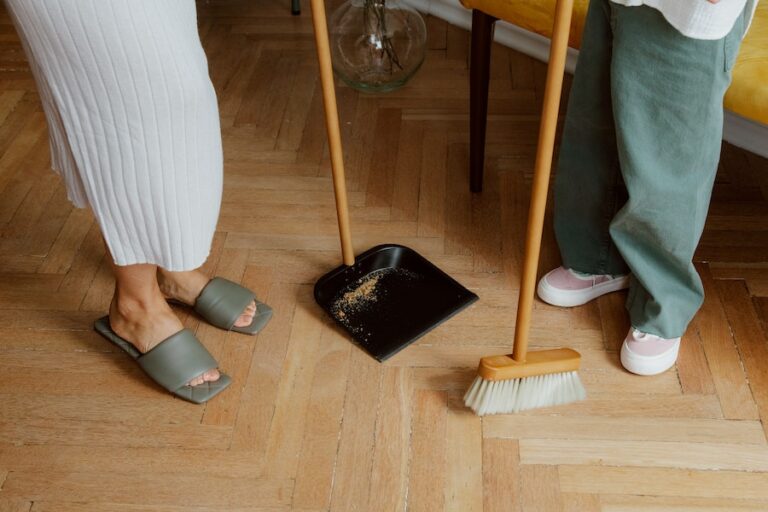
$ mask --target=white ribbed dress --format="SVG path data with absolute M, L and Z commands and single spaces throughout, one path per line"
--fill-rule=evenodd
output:
M 222 147 L 217 102 L 198 33 L 195 0 L 6 0 L 30 61 L 49 126 L 52 167 L 64 178 L 70 199 L 78 207 L 91 206 L 116 264 L 154 263 L 168 270 L 188 270 L 199 267 L 207 259 L 220 208 L 222 188 Z

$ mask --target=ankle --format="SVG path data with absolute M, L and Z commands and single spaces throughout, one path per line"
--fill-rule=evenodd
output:
M 157 278 L 158 286 L 163 296 L 170 298 L 176 298 L 179 293 L 179 286 L 177 283 L 178 279 L 175 278 L 172 273 L 164 270 L 158 267 L 157 274 Z
M 166 297 L 175 299 L 190 305 L 193 305 L 203 288 L 208 283 L 208 278 L 201 272 L 196 270 L 173 272 L 158 268 L 157 279 L 160 291 Z
M 181 329 L 183 325 L 170 308 L 164 298 L 158 293 L 157 298 L 145 297 L 127 297 L 116 293 L 110 307 L 109 320 L 112 328 L 116 334 L 132 343 L 140 352 L 145 353 L 160 342 Z
M 153 295 L 138 297 L 123 293 L 118 290 L 114 294 L 110 308 L 110 316 L 115 315 L 124 319 L 139 319 L 159 310 L 166 304 L 162 296 L 159 292 Z

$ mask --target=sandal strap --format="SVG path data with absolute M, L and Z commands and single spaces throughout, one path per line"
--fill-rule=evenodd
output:
M 210 323 L 218 327 L 228 330 L 232 328 L 245 309 L 255 298 L 255 294 L 243 286 L 223 278 L 215 277 L 204 288 L 195 302 L 194 309 Z
M 166 389 L 173 392 L 207 371 L 218 367 L 217 362 L 189 329 L 183 329 L 165 340 L 137 359 L 137 362 L 147 374 L 151 376 L 155 381 Z

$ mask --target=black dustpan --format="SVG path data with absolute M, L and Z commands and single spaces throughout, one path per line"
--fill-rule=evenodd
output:
M 340 135 L 326 20 L 323 0 L 311 0 L 329 143 L 338 220 L 344 264 L 320 278 L 316 284 L 314 291 L 316 302 L 372 356 L 381 361 L 397 352 L 477 299 L 475 295 L 413 250 L 399 245 L 383 245 L 372 248 L 355 258 L 351 241 Z
M 317 303 L 369 353 L 379 361 L 385 360 L 477 299 L 475 295 L 412 249 L 398 245 L 379 245 L 359 255 L 352 266 L 342 265 L 320 278 L 313 289 Z

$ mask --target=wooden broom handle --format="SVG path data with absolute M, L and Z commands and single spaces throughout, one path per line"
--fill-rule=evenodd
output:
M 524 362 L 526 358 L 541 242 L 556 130 L 568 44 L 573 0 L 557 0 L 544 97 L 532 189 L 525 245 L 525 252 L 516 322 L 514 346 L 512 356 L 515 361 Z
M 326 126 L 330 152 L 337 215 L 343 260 L 344 264 L 350 266 L 354 265 L 355 259 L 351 239 L 343 158 L 332 66 L 324 0 L 311 0 L 311 7 L 320 73 L 325 114 Z

